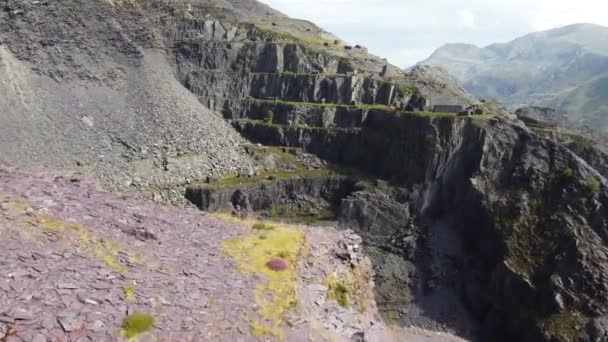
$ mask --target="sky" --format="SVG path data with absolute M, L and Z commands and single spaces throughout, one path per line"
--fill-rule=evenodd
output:
M 314 22 L 326 30 L 335 34 L 351 44 L 360 44 L 368 47 L 371 53 L 387 58 L 391 63 L 403 67 L 407 67 L 427 58 L 434 50 L 447 43 L 468 43 L 483 46 L 498 42 L 506 42 L 531 32 L 549 29 L 576 23 L 592 23 L 608 26 L 608 1 L 602 0 L 404 0 L 260 0 L 294 18 L 306 19 Z

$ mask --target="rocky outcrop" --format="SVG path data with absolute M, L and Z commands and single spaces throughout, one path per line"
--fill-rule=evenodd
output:
M 406 74 L 378 57 L 369 54 L 363 49 L 345 49 L 338 40 L 315 27 L 309 27 L 304 30 L 295 29 L 292 23 L 282 25 L 276 22 L 272 25 L 256 20 L 235 21 L 228 15 L 214 13 L 206 8 L 195 15 L 196 9 L 185 8 L 176 2 L 167 1 L 167 6 L 174 8 L 171 16 L 162 16 L 158 21 L 162 34 L 175 55 L 178 79 L 198 97 L 202 103 L 232 119 L 255 116 L 256 112 L 249 111 L 250 102 L 254 100 L 343 105 L 382 105 L 405 109 L 423 109 L 434 100 L 438 103 L 449 102 L 468 104 L 476 101 L 451 82 L 443 82 L 440 76 L 434 77 L 420 76 L 420 72 Z
M 316 154 L 326 159 L 339 163 L 357 167 L 380 178 L 388 179 L 399 184 L 421 184 L 430 183 L 433 178 L 450 156 L 450 149 L 459 144 L 467 134 L 478 134 L 476 123 L 485 119 L 455 118 L 428 115 L 402 114 L 378 110 L 370 110 L 365 117 L 365 121 L 358 127 L 350 128 L 334 128 L 270 125 L 254 122 L 240 123 L 238 127 L 245 137 L 269 145 L 294 146 L 301 147 L 307 152 Z M 495 119 L 488 119 L 491 123 Z
M 585 338 L 584 325 L 604 316 L 604 309 L 608 293 L 607 282 L 597 275 L 607 273 L 605 263 L 608 195 L 605 179 L 565 147 L 540 137 L 522 128 L 497 121 L 482 122 L 447 120 L 441 124 L 428 126 L 438 128 L 416 154 L 403 148 L 401 155 L 381 154 L 378 158 L 389 159 L 393 165 L 405 165 L 422 157 L 420 171 L 401 178 L 403 183 L 422 184 L 423 191 L 418 203 L 411 206 L 413 214 L 428 220 L 438 217 L 452 216 L 464 244 L 470 269 L 463 274 L 462 282 L 475 284 L 479 289 L 471 299 L 471 306 L 478 308 L 477 314 L 487 338 L 507 340 L 571 340 L 574 336 Z M 424 125 L 418 125 L 418 131 L 424 131 Z M 417 170 L 410 165 L 403 170 Z
M 565 115 L 561 114 L 550 108 L 534 107 L 525 107 L 517 110 L 516 115 L 529 127 L 538 134 L 565 146 L 575 153 L 604 176 L 608 177 L 608 139 L 603 135 L 596 133 L 590 128 L 579 123 L 570 122 Z
M 226 210 L 249 211 L 274 211 L 271 216 L 276 215 L 285 210 L 284 214 L 303 213 L 307 210 L 314 210 L 330 208 L 337 205 L 341 199 L 351 192 L 354 185 L 354 180 L 344 176 L 315 177 L 311 176 L 296 177 L 274 180 L 264 180 L 249 184 L 218 186 L 191 186 L 186 189 L 186 197 L 201 210 L 210 211 Z
M 408 204 L 408 197 L 403 189 L 396 189 L 393 191 L 376 187 L 361 187 L 347 197 L 342 199 L 337 216 L 341 227 L 354 229 L 369 240 L 373 240 L 376 242 L 386 242 L 388 247 L 399 235 L 403 235 L 411 219 Z

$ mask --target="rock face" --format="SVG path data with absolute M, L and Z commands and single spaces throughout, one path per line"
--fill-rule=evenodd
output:
M 525 107 L 517 110 L 515 114 L 529 127 L 538 134 L 564 145 L 601 173 L 604 177 L 608 177 L 608 138 L 605 136 L 594 131 L 587 126 L 569 121 L 565 115 L 561 114 L 550 108 L 538 107 Z
M 472 284 L 478 287 L 468 304 L 475 308 L 486 338 L 535 341 L 552 339 L 565 340 L 585 336 L 584 326 L 604 316 L 604 306 L 607 299 L 607 282 L 598 274 L 606 274 L 605 251 L 606 218 L 608 201 L 605 179 L 565 147 L 544 139 L 522 128 L 495 121 L 447 120 L 438 125 L 420 120 L 416 129 L 423 132 L 426 127 L 438 127 L 435 135 L 416 151 L 403 150 L 400 156 L 384 153 L 379 157 L 394 165 L 405 165 L 419 159 L 420 170 L 400 179 L 404 183 L 423 185 L 421 196 L 409 206 L 420 221 L 449 216 L 463 241 L 469 267 L 460 276 L 465 286 Z M 417 170 L 405 166 L 403 173 Z M 390 139 L 395 145 L 400 139 Z
M 424 268 L 424 263 L 416 264 L 416 250 L 420 234 L 407 226 L 409 216 L 419 223 L 448 219 L 450 227 L 462 241 L 465 255 L 457 258 L 466 265 L 457 276 L 458 286 L 468 290 L 460 295 L 478 320 L 482 334 L 487 338 L 532 341 L 556 339 L 566 341 L 576 336 L 585 339 L 585 324 L 597 325 L 594 321 L 604 316 L 603 308 L 608 297 L 607 282 L 598 274 L 606 274 L 605 257 L 606 212 L 608 203 L 606 181 L 598 172 L 565 147 L 535 134 L 524 127 L 493 119 L 450 118 L 404 115 L 369 115 L 361 127 L 349 130 L 329 129 L 313 129 L 259 125 L 259 134 L 249 135 L 266 143 L 300 146 L 331 160 L 355 166 L 410 190 L 408 196 L 403 195 L 401 203 L 384 194 L 376 195 L 366 193 L 354 194 L 341 202 L 341 218 L 345 224 L 355 228 L 374 245 L 383 240 L 389 249 L 394 236 L 411 234 L 413 241 L 413 267 Z M 402 249 L 402 255 L 411 255 L 407 247 Z
M 222 186 L 224 187 L 191 186 L 186 189 L 186 198 L 202 210 L 208 211 L 227 210 L 262 211 L 274 208 L 274 216 L 282 210 L 290 212 L 300 212 L 307 208 L 311 210 L 336 206 L 341 198 L 352 191 L 354 184 L 353 180 L 343 176 L 316 177 L 304 176 L 300 177 L 296 177 L 278 180 L 267 180 L 250 184 Z

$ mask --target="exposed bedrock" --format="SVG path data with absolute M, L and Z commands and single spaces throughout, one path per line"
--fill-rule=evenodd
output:
M 478 135 L 482 132 L 476 124 L 478 121 L 470 119 L 460 119 L 412 115 L 400 115 L 378 110 L 370 110 L 359 127 L 345 129 L 341 128 L 334 128 L 270 125 L 254 122 L 242 122 L 236 124 L 246 138 L 268 145 L 291 146 L 301 147 L 307 152 L 315 154 L 334 162 L 357 167 L 382 179 L 388 179 L 399 185 L 418 184 L 430 184 L 452 156 L 451 151 L 463 141 L 469 134 Z
M 250 72 L 246 74 L 238 74 L 232 71 L 225 73 L 216 71 L 200 70 L 193 70 L 184 77 L 184 84 L 194 93 L 199 96 L 204 104 L 213 104 L 213 100 L 238 99 L 244 99 L 250 98 L 266 100 L 278 99 L 285 101 L 315 103 L 330 103 L 343 105 L 362 104 L 400 105 L 402 101 L 407 105 L 412 95 L 404 92 L 411 90 L 403 89 L 399 92 L 395 85 L 379 80 L 375 80 L 361 76 L 332 75 L 277 73 L 260 73 Z
M 249 184 L 229 185 L 219 187 L 207 186 L 192 186 L 186 189 L 186 197 L 194 204 L 202 210 L 209 211 L 225 210 L 266 211 L 273 207 L 277 213 L 284 208 L 291 213 L 310 210 L 330 208 L 339 204 L 339 200 L 351 192 L 354 186 L 354 180 L 344 176 L 302 176 L 277 180 L 266 180 Z
M 173 48 L 177 67 L 177 76 L 186 87 L 200 98 L 201 102 L 224 113 L 225 117 L 236 118 L 223 109 L 225 101 L 230 100 L 234 111 L 235 102 L 254 99 L 288 101 L 310 103 L 327 103 L 343 105 L 362 104 L 393 105 L 400 108 L 424 106 L 426 102 L 411 81 L 406 81 L 402 73 L 399 78 L 386 70 L 393 70 L 385 61 L 365 53 L 347 52 L 341 46 L 324 47 L 306 38 L 260 28 L 253 24 L 206 20 L 182 20 L 166 18 L 161 21 L 166 39 Z
M 231 119 L 249 119 L 255 121 L 262 121 L 267 120 L 269 112 L 273 112 L 273 123 L 278 125 L 297 126 L 324 127 L 332 127 L 353 128 L 361 126 L 369 112 L 374 109 L 369 109 L 354 107 L 318 106 L 302 105 L 295 103 L 284 103 L 248 101 L 232 101 L 228 100 L 222 102 L 222 104 L 216 102 L 225 116 Z

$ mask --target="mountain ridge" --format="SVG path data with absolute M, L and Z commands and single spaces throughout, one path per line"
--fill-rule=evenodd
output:
M 441 66 L 457 79 L 464 89 L 481 98 L 499 100 L 512 109 L 528 105 L 549 107 L 568 113 L 569 119 L 593 126 L 605 132 L 608 128 L 608 104 L 604 97 L 608 89 L 605 85 L 608 79 L 608 44 L 602 43 L 608 41 L 608 27 L 592 24 L 574 24 L 560 28 L 528 34 L 506 43 L 495 43 L 483 47 L 467 44 L 446 44 L 434 52 L 430 57 L 418 64 Z

